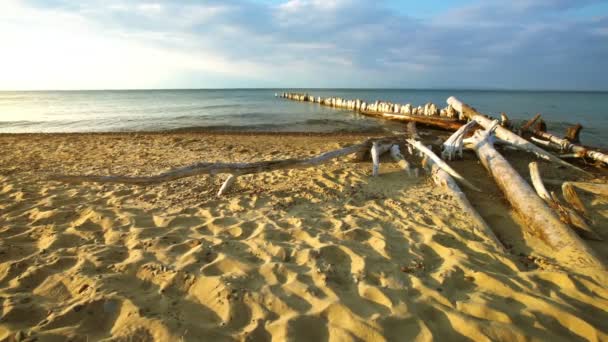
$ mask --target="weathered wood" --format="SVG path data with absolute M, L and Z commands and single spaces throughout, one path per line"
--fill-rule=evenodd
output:
M 470 216 L 474 227 L 480 232 L 479 235 L 492 244 L 497 249 L 504 252 L 506 251 L 505 247 L 485 221 L 472 205 L 464 193 L 450 175 L 434 163 L 431 164 L 431 175 L 436 185 L 441 186 L 447 189 L 453 197 L 459 204 L 463 211 Z
M 420 140 L 420 137 L 417 131 L 416 123 L 414 122 L 408 122 L 406 128 L 406 133 L 409 138 L 416 140 Z
M 442 160 L 429 149 L 421 143 L 413 139 L 405 139 L 409 144 L 421 152 L 433 161 L 437 166 L 445 171 L 465 186 L 471 189 L 480 192 L 482 191 L 477 187 L 468 181 L 454 170 L 446 163 Z
M 443 159 L 448 160 L 453 160 L 458 156 L 463 157 L 463 151 L 464 139 L 465 135 L 469 133 L 473 128 L 476 124 L 476 121 L 471 121 L 464 125 L 460 128 L 446 140 L 443 144 L 443 150 L 441 155 Z
M 529 138 L 535 143 L 542 146 L 552 148 L 554 147 L 552 143 L 549 141 L 537 138 L 533 136 Z
M 591 240 L 602 241 L 603 239 L 586 223 L 584 219 L 573 210 L 563 205 L 559 200 L 556 194 L 553 193 L 549 194 L 544 185 L 542 180 L 537 162 L 531 162 L 529 165 L 530 174 L 533 186 L 539 196 L 552 208 L 556 211 L 562 221 L 576 229 L 577 234 L 584 238 Z
M 390 113 L 378 112 L 366 110 L 367 111 L 359 111 L 364 115 L 383 118 L 388 120 L 406 122 L 413 122 L 430 127 L 451 131 L 455 131 L 464 124 L 460 121 L 446 118 L 438 117 L 433 117 L 418 115 L 396 114 Z
M 546 132 L 547 130 L 547 126 L 544 120 L 540 119 L 540 120 L 536 122 L 537 123 L 533 126 L 533 130 L 539 132 Z
M 577 167 L 562 160 L 548 152 L 540 148 L 505 128 L 498 125 L 495 129 L 495 134 L 498 138 L 511 144 L 515 147 L 521 150 L 533 153 L 538 157 L 576 170 L 586 174 L 588 173 Z M 492 126 L 493 121 L 481 114 L 471 107 L 463 103 L 455 97 L 450 97 L 446 102 L 470 119 L 474 120 L 486 129 Z
M 373 142 L 371 149 L 371 153 L 373 165 L 372 176 L 376 177 L 377 175 L 378 177 L 379 169 L 379 164 L 380 156 L 391 148 L 391 144 L 381 144 L 378 142 Z
M 539 237 L 550 246 L 559 251 L 560 255 L 567 256 L 575 255 L 583 263 L 578 266 L 590 266 L 605 269 L 605 267 L 594 251 L 587 246 L 572 230 L 568 228 L 546 204 L 536 194 L 524 180 L 511 166 L 503 156 L 496 151 L 490 138 L 493 126 L 489 126 L 485 131 L 477 130 L 473 137 L 475 151 L 481 162 L 491 175 L 511 205 L 524 219 L 526 223 L 523 227 L 529 229 L 531 233 Z
M 409 163 L 404 157 L 400 150 L 399 145 L 395 144 L 391 146 L 390 150 L 390 154 L 394 161 L 396 161 L 400 167 L 406 171 L 410 177 L 412 176 L 412 172 L 411 167 Z
M 537 113 L 534 118 L 533 118 L 524 124 L 520 127 L 520 131 L 523 132 L 529 131 L 530 129 L 536 122 L 538 120 L 541 118 L 541 114 L 539 113 Z
M 502 112 L 500 115 L 501 121 L 500 120 L 500 125 L 505 128 L 510 129 L 511 127 L 511 122 L 508 117 L 506 113 Z
M 536 131 L 532 133 L 538 138 L 544 139 L 560 147 L 561 151 L 566 152 L 573 152 L 577 154 L 593 160 L 608 164 L 608 155 L 600 152 L 591 150 L 579 145 L 573 144 L 569 140 L 558 137 L 550 133 L 540 131 Z
M 553 180 L 550 179 L 545 181 L 549 184 L 556 185 L 562 185 L 566 183 L 571 185 L 579 189 L 596 194 L 602 196 L 608 196 L 608 184 L 604 183 L 600 183 L 582 182 L 573 181 Z
M 565 200 L 574 208 L 582 214 L 589 217 L 589 212 L 578 195 L 573 185 L 565 181 L 562 185 L 562 193 Z
M 572 143 L 580 143 L 580 133 L 583 128 L 583 126 L 579 123 L 576 124 L 576 125 L 568 127 L 566 131 L 566 134 L 564 138 Z
M 412 108 L 411 104 L 404 105 L 381 101 L 377 101 L 369 104 L 357 99 L 353 100 L 349 100 L 338 98 L 329 98 L 322 100 L 306 94 L 300 94 L 284 93 L 282 97 L 290 100 L 299 101 L 317 102 L 322 105 L 358 111 L 361 114 L 390 120 L 406 122 L 417 122 L 424 125 L 435 128 L 453 131 L 457 130 L 463 123 L 452 115 L 440 116 L 440 111 L 436 105 L 432 103 L 428 103 L 423 107 Z M 448 110 L 452 109 L 448 106 Z
M 552 197 L 547 190 L 544 185 L 539 171 L 538 164 L 535 162 L 531 162 L 529 165 L 530 174 L 532 183 L 537 193 L 541 198 L 547 202 L 552 202 L 553 198 Z
M 395 142 L 397 138 L 385 138 L 383 139 L 371 139 L 362 143 L 323 153 L 314 157 L 302 159 L 289 159 L 265 161 L 246 163 L 216 163 L 202 162 L 170 170 L 156 175 L 148 176 L 121 176 L 83 175 L 53 175 L 49 177 L 52 180 L 75 183 L 86 182 L 109 183 L 116 183 L 146 185 L 154 184 L 171 181 L 187 177 L 204 174 L 212 175 L 226 173 L 236 175 L 234 176 L 256 173 L 273 171 L 283 169 L 292 169 L 313 167 L 327 162 L 333 159 L 351 154 L 363 150 L 368 150 L 371 146 L 373 142 L 388 143 Z

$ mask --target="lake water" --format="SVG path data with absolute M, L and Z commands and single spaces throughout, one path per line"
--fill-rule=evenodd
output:
M 321 132 L 370 131 L 402 129 L 400 124 L 362 116 L 352 112 L 321 106 L 317 104 L 294 102 L 276 98 L 273 94 L 284 92 L 306 92 L 312 95 L 324 97 L 334 96 L 350 99 L 358 98 L 368 101 L 382 100 L 406 104 L 423 105 L 430 101 L 444 108 L 448 96 L 454 96 L 484 113 L 495 116 L 504 111 L 513 119 L 528 119 L 541 112 L 550 130 L 562 135 L 566 126 L 579 122 L 584 126 L 581 139 L 585 144 L 608 147 L 608 92 L 498 91 L 448 90 L 346 89 L 249 89 L 245 90 L 153 90 L 0 92 L 0 133 L 51 132 L 88 132 L 151 131 L 185 129 Z

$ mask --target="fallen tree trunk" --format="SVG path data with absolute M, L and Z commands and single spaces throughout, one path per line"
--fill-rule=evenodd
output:
M 396 138 L 385 138 L 381 139 L 371 139 L 364 142 L 324 153 L 314 157 L 302 159 L 289 159 L 265 161 L 246 163 L 214 163 L 202 162 L 170 170 L 156 175 L 148 176 L 112 176 L 90 175 L 53 175 L 49 177 L 52 180 L 67 182 L 82 182 L 115 183 L 146 185 L 162 183 L 196 175 L 207 174 L 212 175 L 226 173 L 236 176 L 248 174 L 273 171 L 283 169 L 292 169 L 313 167 L 327 162 L 333 159 L 355 153 L 361 151 L 369 150 L 374 142 L 387 144 L 392 142 L 396 142 Z
M 420 142 L 412 139 L 406 139 L 407 142 L 426 156 L 436 164 L 440 168 L 444 170 L 453 177 L 455 178 L 464 185 L 469 188 L 476 191 L 481 192 L 481 190 L 463 177 L 454 170 L 446 163 L 442 160 L 429 149 Z
M 590 159 L 608 164 L 608 155 L 597 151 L 590 150 L 582 146 L 571 143 L 569 140 L 558 137 L 550 133 L 546 132 L 538 131 L 534 131 L 533 134 L 538 138 L 544 139 L 550 142 L 559 146 L 560 150 L 564 152 L 572 152 L 576 154 Z
M 386 152 L 389 151 L 392 145 L 390 144 L 381 144 L 377 142 L 373 142 L 370 153 L 371 153 L 372 160 L 373 164 L 372 175 L 374 177 L 378 176 L 379 170 L 380 156 Z
M 498 125 L 495 129 L 496 137 L 511 144 L 515 147 L 521 150 L 533 153 L 538 157 L 576 170 L 586 174 L 588 173 L 577 167 L 562 160 L 548 152 L 540 148 L 505 128 Z M 450 97 L 447 101 L 452 107 L 470 119 L 477 121 L 485 130 L 492 126 L 492 120 L 481 114 L 474 109 L 454 97 Z
M 511 166 L 503 156 L 496 151 L 490 138 L 491 131 L 494 127 L 490 126 L 488 130 L 482 131 L 478 130 L 473 137 L 473 148 L 484 166 L 493 177 L 496 183 L 512 206 L 526 221 L 525 227 L 533 234 L 539 237 L 550 246 L 559 251 L 560 256 L 577 256 L 577 259 L 582 261 L 583 266 L 592 266 L 606 269 L 601 261 L 595 254 L 572 230 L 568 228 L 536 194 L 525 181 Z
M 576 229 L 576 232 L 582 237 L 590 240 L 603 241 L 603 239 L 587 224 L 584 219 L 573 210 L 565 206 L 560 202 L 555 194 L 551 195 L 544 186 L 537 163 L 532 161 L 529 165 L 531 180 L 534 188 L 539 196 L 552 208 L 556 211 L 562 221 Z
M 608 184 L 602 183 L 580 182 L 573 181 L 551 180 L 546 180 L 546 182 L 550 184 L 557 185 L 568 184 L 585 191 L 593 193 L 597 195 L 608 196 Z
M 488 225 L 471 204 L 467 197 L 454 180 L 448 173 L 443 170 L 435 163 L 431 160 L 431 175 L 436 185 L 444 187 L 451 193 L 453 197 L 459 204 L 463 211 L 470 216 L 473 224 L 480 232 L 480 236 L 490 243 L 497 249 L 501 251 L 506 252 L 505 248 L 501 241 L 496 236 Z
M 406 114 L 396 114 L 380 112 L 366 111 L 360 111 L 361 114 L 374 117 L 378 117 L 394 121 L 409 122 L 413 122 L 430 127 L 435 128 L 451 131 L 455 131 L 459 129 L 463 124 L 463 122 L 457 120 L 438 117 L 408 115 Z

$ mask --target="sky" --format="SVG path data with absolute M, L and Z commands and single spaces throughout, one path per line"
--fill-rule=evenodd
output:
M 132 0 L 0 0 L 0 90 L 200 88 L 419 88 L 608 90 L 608 0 L 384 0 L 210 0 L 206 1 Z

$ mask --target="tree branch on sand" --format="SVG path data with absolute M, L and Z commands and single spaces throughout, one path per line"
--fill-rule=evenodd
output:
M 113 175 L 106 176 L 100 175 L 54 175 L 50 176 L 51 180 L 74 183 L 88 182 L 105 183 L 115 183 L 145 185 L 156 184 L 193 176 L 205 174 L 212 175 L 228 173 L 235 177 L 243 175 L 263 172 L 267 172 L 284 169 L 293 169 L 313 167 L 330 161 L 336 158 L 367 150 L 371 148 L 374 143 L 389 146 L 387 150 L 390 149 L 391 143 L 398 140 L 394 137 L 368 139 L 365 142 L 326 152 L 310 158 L 298 159 L 293 158 L 289 159 L 264 161 L 247 163 L 215 163 L 203 162 L 169 170 L 156 175 L 146 176 L 135 176 Z M 225 184 L 223 194 L 234 180 L 234 178 Z
M 595 252 L 568 227 L 559 218 L 514 169 L 502 155 L 493 147 L 492 135 L 495 129 L 497 131 L 503 127 L 498 126 L 498 121 L 493 121 L 486 130 L 478 130 L 471 139 L 473 143 L 473 148 L 484 166 L 489 172 L 511 205 L 526 221 L 525 228 L 529 229 L 530 233 L 540 238 L 547 244 L 565 255 L 570 253 L 580 256 L 581 266 L 607 268 L 595 253 Z

